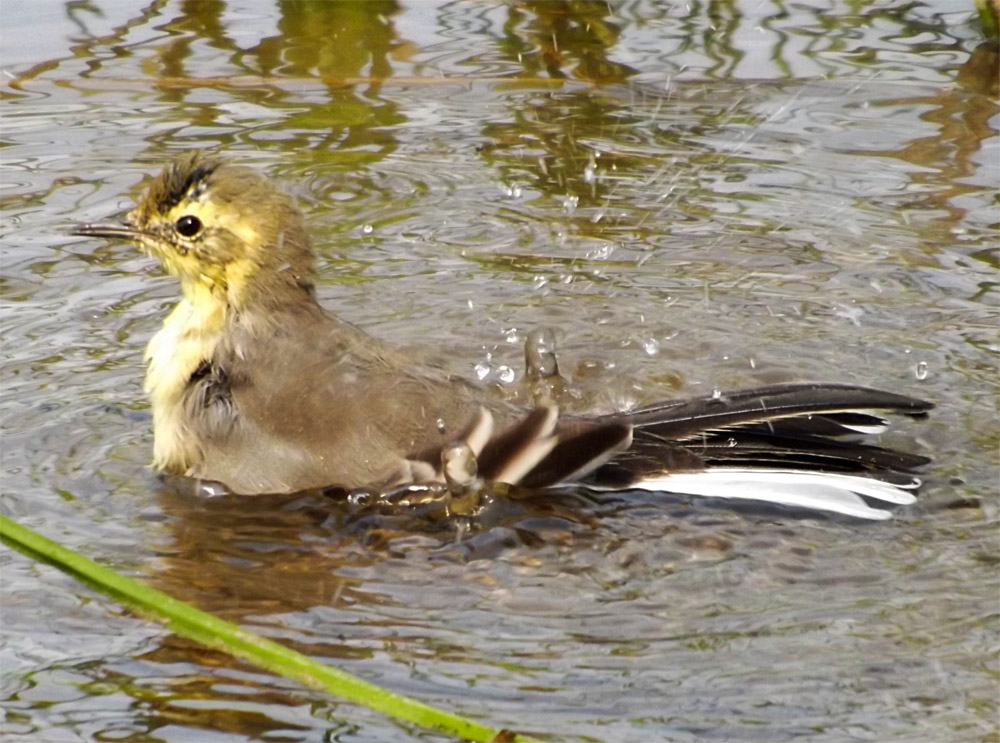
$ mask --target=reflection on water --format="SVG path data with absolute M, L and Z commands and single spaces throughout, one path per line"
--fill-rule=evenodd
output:
M 965 0 L 922 6 L 871 3 L 822 9 L 754 4 L 341 2 L 117 2 L 67 3 L 64 18 L 40 18 L 30 5 L 5 7 L 4 105 L 2 462 L 5 512 L 120 570 L 391 688 L 505 726 L 591 740 L 987 739 L 995 727 L 996 564 L 997 172 L 996 45 L 982 43 Z M 927 423 L 903 426 L 883 442 L 934 454 L 920 504 L 886 525 L 868 525 L 661 496 L 600 501 L 576 495 L 497 506 L 478 522 L 356 510 L 320 494 L 277 498 L 198 498 L 163 485 L 149 474 L 149 422 L 141 386 L 140 354 L 177 293 L 134 249 L 66 238 L 65 226 L 125 210 L 144 179 L 174 153 L 192 148 L 211 148 L 268 171 L 300 200 L 317 235 L 326 306 L 393 342 L 427 345 L 456 373 L 498 382 L 523 366 L 523 339 L 541 325 L 554 329 L 568 402 L 584 407 L 634 404 L 669 395 L 791 379 L 833 379 L 888 387 L 934 399 L 939 408 Z M 13 740 L 399 740 L 394 725 L 163 634 L 51 573 L 3 552 L 3 734 Z M 514 399 L 532 394 L 519 377 L 505 390 Z

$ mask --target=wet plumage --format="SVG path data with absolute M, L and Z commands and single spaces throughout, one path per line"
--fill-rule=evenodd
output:
M 589 417 L 562 417 L 553 403 L 517 411 L 487 391 L 397 351 L 323 310 L 315 298 L 312 248 L 302 218 L 291 199 L 256 170 L 190 154 L 165 168 L 121 225 L 82 225 L 74 234 L 134 240 L 180 280 L 183 297 L 148 345 L 145 387 L 154 413 L 154 467 L 168 473 L 218 481 L 237 493 L 289 492 L 327 486 L 386 488 L 410 482 L 445 482 L 452 466 L 460 473 L 471 467 L 482 479 L 538 489 L 575 483 L 594 488 L 646 488 L 721 497 L 744 497 L 881 519 L 889 513 L 870 507 L 865 499 L 908 504 L 918 480 L 907 474 L 927 461 L 921 457 L 857 442 L 858 435 L 879 432 L 885 424 L 876 410 L 922 415 L 931 404 L 901 395 L 845 385 L 825 384 L 786 385 L 665 403 L 626 413 Z

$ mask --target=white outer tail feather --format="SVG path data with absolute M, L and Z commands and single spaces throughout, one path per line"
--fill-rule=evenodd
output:
M 635 489 L 657 492 L 670 492 L 700 496 L 734 499 L 748 499 L 841 514 L 871 520 L 884 520 L 892 517 L 891 512 L 871 507 L 860 496 L 900 505 L 912 504 L 916 499 L 910 491 L 920 486 L 920 480 L 914 477 L 911 482 L 899 485 L 861 476 L 788 470 L 759 470 L 731 468 L 720 468 L 701 472 L 666 474 L 638 482 L 630 486 Z
M 851 424 L 840 422 L 838 423 L 845 429 L 856 434 L 867 435 L 878 435 L 887 431 L 891 427 L 888 420 L 882 419 L 880 423 L 864 424 Z

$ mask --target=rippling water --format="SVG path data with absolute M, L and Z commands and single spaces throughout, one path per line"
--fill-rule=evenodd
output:
M 579 740 L 988 740 L 997 733 L 998 547 L 997 389 L 998 167 L 996 47 L 983 44 L 968 3 L 730 4 L 685 7 L 654 3 L 329 2 L 261 4 L 248 2 L 66 3 L 58 20 L 32 3 L 4 9 L 2 284 L 3 506 L 7 514 L 121 571 L 395 690 L 497 725 Z M 389 516 L 352 516 L 312 497 L 200 500 L 161 486 L 149 472 L 150 422 L 141 386 L 141 352 L 176 296 L 176 286 L 129 246 L 69 238 L 67 226 L 119 214 L 166 159 L 190 148 L 208 148 L 267 171 L 300 200 L 317 238 L 325 306 L 382 337 L 406 344 L 432 344 L 457 373 L 499 380 L 520 369 L 523 337 L 541 324 L 555 329 L 562 367 L 583 390 L 581 404 L 619 405 L 777 380 L 822 379 L 880 386 L 932 399 L 939 407 L 927 422 L 902 424 L 883 440 L 934 456 L 919 503 L 880 525 L 665 497 L 520 505 L 470 536 Z M 60 575 L 3 550 L 3 732 L 11 740 L 258 741 L 399 740 L 400 729 L 383 718 L 243 667 L 127 615 Z

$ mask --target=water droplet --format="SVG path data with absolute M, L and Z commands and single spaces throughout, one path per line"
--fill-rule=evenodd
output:
M 711 397 L 714 400 L 720 400 L 723 398 L 723 394 L 721 390 L 717 388 L 712 390 Z
M 198 480 L 196 486 L 199 497 L 206 498 L 210 498 L 229 495 L 230 491 L 221 483 L 208 480 Z
M 528 335 L 524 343 L 526 374 L 529 378 L 537 380 L 552 377 L 558 375 L 558 366 L 555 354 L 555 339 L 554 334 L 550 328 L 542 327 L 532 330 Z
M 928 375 L 928 365 L 926 361 L 921 361 L 916 364 L 915 369 L 915 376 L 917 380 L 925 380 Z
M 436 419 L 436 426 L 438 431 L 442 434 L 446 432 L 446 422 L 441 418 Z
M 603 261 L 609 259 L 614 251 L 614 245 L 610 244 L 607 244 L 591 250 L 586 255 L 587 260 L 598 260 Z
M 505 339 L 508 343 L 517 343 L 520 341 L 520 337 L 518 331 L 516 327 L 511 327 L 513 328 L 503 330 L 503 332 Z
M 590 184 L 594 182 L 595 178 L 595 166 L 593 162 L 590 162 L 584 169 L 583 174 L 583 178 L 584 182 Z
M 514 381 L 516 375 L 514 371 L 511 367 L 505 365 L 497 366 L 495 375 L 498 380 L 503 383 L 508 384 Z
M 351 506 L 357 508 L 362 508 L 367 507 L 373 504 L 375 500 L 375 494 L 369 490 L 361 489 L 356 489 L 349 492 L 347 496 L 347 503 Z
M 731 438 L 728 438 L 726 443 L 727 447 L 732 448 L 736 447 L 738 444 L 737 440 L 735 438 L 729 437 Z
M 521 197 L 522 193 L 522 189 L 521 185 L 517 183 L 514 183 L 507 186 L 504 190 L 506 196 L 510 198 L 517 199 Z
M 577 207 L 579 202 L 579 197 L 575 195 L 567 195 L 563 202 L 563 211 L 568 214 L 573 213 Z
M 362 226 L 362 232 L 365 234 L 370 234 L 372 233 L 374 229 L 372 225 L 370 224 L 366 224 Z
M 477 378 L 481 381 L 485 381 L 490 375 L 492 369 L 489 361 L 479 361 L 474 367 L 474 372 Z
M 477 473 L 477 463 L 475 455 L 470 446 L 464 440 L 451 443 L 441 452 L 441 462 L 446 481 L 453 494 L 457 494 L 473 483 Z
M 533 287 L 536 289 L 541 289 L 549 283 L 549 278 L 545 276 L 541 275 L 535 275 L 532 280 Z
M 647 355 L 653 356 L 658 354 L 660 349 L 659 342 L 654 338 L 648 338 L 642 342 L 642 348 Z

